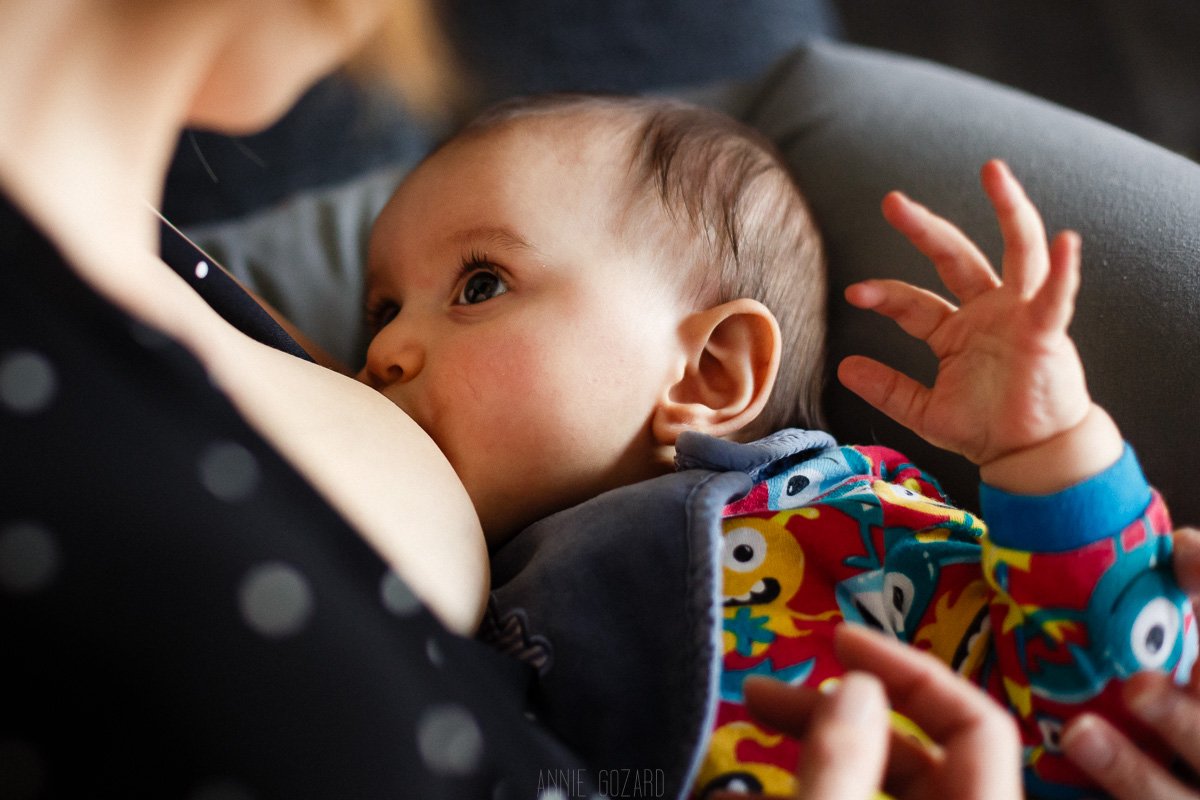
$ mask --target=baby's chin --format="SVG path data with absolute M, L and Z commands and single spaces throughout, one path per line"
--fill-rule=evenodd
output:
M 505 544 L 522 531 L 540 519 L 550 515 L 553 511 L 541 515 L 529 513 L 524 514 L 520 513 L 520 509 L 509 509 L 497 510 L 490 513 L 485 510 L 480 510 L 478 503 L 476 507 L 489 551 L 493 550 Z
M 491 485 L 477 488 L 468 480 L 464 480 L 464 484 L 478 514 L 489 549 L 494 549 L 504 544 L 525 529 L 542 519 L 575 506 L 585 501 L 596 494 L 583 491 L 564 493 L 560 487 L 539 487 L 525 482 L 515 489 Z
M 657 447 L 647 440 L 639 440 L 636 445 L 619 449 L 616 457 L 573 457 L 568 447 L 556 446 L 547 451 L 537 448 L 532 442 L 524 452 L 513 453 L 510 458 L 495 459 L 495 451 L 483 454 L 476 450 L 459 454 L 453 447 L 442 449 L 468 493 L 481 522 L 489 548 L 497 548 L 537 521 L 585 502 L 606 492 L 674 472 L 674 448 Z M 435 433 L 430 436 L 441 446 Z

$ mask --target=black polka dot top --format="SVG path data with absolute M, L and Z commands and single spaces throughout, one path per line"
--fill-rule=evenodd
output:
M 443 630 L 408 589 L 288 464 L 244 422 L 187 351 L 105 301 L 78 279 L 47 240 L 13 206 L 0 197 L 0 660 L 0 798 L 137 797 L 242 800 L 265 798 L 535 798 L 547 772 L 575 767 L 572 756 L 525 714 L 526 667 Z M 302 357 L 298 347 L 223 274 L 186 250 L 174 265 L 196 283 L 214 284 L 205 296 L 229 319 L 255 337 Z

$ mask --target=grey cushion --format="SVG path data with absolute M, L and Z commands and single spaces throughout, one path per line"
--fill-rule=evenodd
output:
M 412 163 L 408 162 L 371 172 L 345 184 L 299 193 L 282 203 L 241 219 L 190 228 L 185 233 L 215 260 L 274 305 L 312 339 L 345 365 L 357 368 L 362 362 L 368 341 L 363 304 L 365 251 L 372 223 Z
M 892 276 L 939 289 L 934 269 L 882 220 L 878 204 L 887 191 L 897 187 L 956 221 L 995 259 L 1001 254 L 1000 237 L 977 178 L 979 166 L 993 156 L 1006 158 L 1044 214 L 1050 231 L 1071 226 L 1084 237 L 1084 280 L 1072 333 L 1082 353 L 1094 398 L 1111 412 L 1139 453 L 1150 480 L 1164 492 L 1178 521 L 1200 522 L 1200 495 L 1191 487 L 1190 456 L 1200 450 L 1200 362 L 1193 356 L 1200 348 L 1200 166 L 1120 130 L 1015 91 L 930 63 L 834 43 L 817 43 L 796 52 L 758 81 L 706 89 L 699 97 L 749 121 L 778 142 L 810 200 L 828 244 L 831 274 L 831 367 L 849 353 L 875 356 L 924 380 L 932 379 L 935 364 L 922 345 L 909 340 L 890 322 L 849 307 L 840 297 L 845 285 L 867 277 Z M 216 248 L 235 273 L 264 292 L 331 351 L 353 364 L 362 358 L 357 316 L 360 299 L 352 268 L 360 262 L 365 221 L 396 174 L 390 171 L 328 193 L 311 193 L 247 222 L 200 231 L 201 241 Z M 976 471 L 957 457 L 935 450 L 871 409 L 831 380 L 826 399 L 832 430 L 843 441 L 895 446 L 942 479 L 945 488 L 959 503 L 976 506 Z

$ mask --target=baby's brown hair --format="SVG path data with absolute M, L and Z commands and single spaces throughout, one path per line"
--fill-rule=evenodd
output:
M 806 201 L 774 145 L 760 133 L 725 114 L 676 100 L 584 94 L 550 94 L 510 99 L 482 112 L 459 133 L 460 137 L 480 134 L 528 117 L 594 115 L 599 123 L 614 123 L 608 130 L 627 135 L 631 142 L 628 203 L 622 215 L 624 234 L 654 248 L 698 306 L 709 307 L 742 297 L 759 300 L 775 314 L 782 335 L 782 363 L 772 395 L 760 417 L 737 434 L 739 440 L 752 440 L 784 427 L 820 427 L 826 327 L 826 276 L 823 246 Z

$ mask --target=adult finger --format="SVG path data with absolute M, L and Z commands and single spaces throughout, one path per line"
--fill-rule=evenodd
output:
M 981 691 L 961 678 L 933 656 L 860 626 L 842 625 L 835 633 L 835 646 L 841 662 L 850 669 L 871 669 L 883 682 L 895 708 L 915 721 L 945 752 L 945 785 L 962 787 L 961 797 L 1017 798 L 1021 796 L 1019 737 L 1011 717 Z
M 820 690 L 802 686 L 793 686 L 777 680 L 756 676 L 747 679 L 743 685 L 746 707 L 759 723 L 797 739 L 805 739 L 810 731 L 813 717 L 822 697 Z M 885 784 L 905 785 L 928 770 L 937 757 L 931 749 L 894 725 L 890 725 L 890 733 Z
M 937 294 L 902 281 L 885 279 L 864 281 L 847 287 L 845 294 L 847 301 L 859 308 L 873 311 L 894 321 L 909 335 L 924 341 L 956 310 L 955 306 Z
M 1004 283 L 1014 288 L 1024 297 L 1029 297 L 1040 288 L 1046 276 L 1049 264 L 1045 229 L 1040 215 L 1011 171 L 1003 161 L 995 159 L 986 163 L 981 172 L 981 180 L 995 210 L 1005 246 L 1001 277 Z
M 847 668 L 856 669 L 874 665 L 873 671 L 883 680 L 894 706 L 909 716 L 935 741 L 945 745 L 961 731 L 982 722 L 990 725 L 993 719 L 1009 719 L 995 703 L 980 691 L 966 682 L 933 656 L 860 625 L 842 625 L 835 631 L 835 645 L 839 658 Z M 971 691 L 960 691 L 964 686 Z
M 914 247 L 931 261 L 944 285 L 962 302 L 966 302 L 978 295 L 999 285 L 999 280 L 986 257 L 969 238 L 956 226 L 900 192 L 890 192 L 883 200 L 882 209 L 885 219 L 912 243 Z
M 1068 757 L 1097 783 L 1118 800 L 1198 800 L 1200 796 L 1188 789 L 1168 774 L 1164 768 L 1144 753 L 1108 723 L 1094 714 L 1082 714 L 1068 723 L 1060 740 L 1061 746 Z
M 1174 576 L 1178 584 L 1192 599 L 1194 612 L 1200 619 L 1200 531 L 1193 528 L 1180 528 L 1173 533 L 1173 544 L 1172 563 Z M 1193 697 L 1200 698 L 1200 665 L 1194 665 L 1188 685 L 1188 691 Z
M 1200 531 L 1193 528 L 1181 528 L 1173 533 L 1173 567 L 1176 580 L 1182 589 L 1194 599 L 1200 598 Z
M 767 726 L 794 738 L 801 739 L 807 734 L 812 715 L 820 699 L 820 692 L 816 689 L 788 684 L 782 681 L 760 676 L 750 676 L 743 683 L 743 693 L 746 707 L 757 720 Z
M 868 674 L 852 672 L 843 676 L 830 693 L 819 698 L 814 709 L 798 775 L 800 787 L 799 797 L 808 800 L 868 800 L 875 797 L 882 783 L 890 736 L 887 703 L 883 688 L 878 679 Z
M 1129 709 L 1144 722 L 1160 734 L 1165 741 L 1193 768 L 1200 770 L 1200 699 L 1176 686 L 1167 674 L 1146 672 L 1132 676 L 1123 687 L 1123 694 Z

